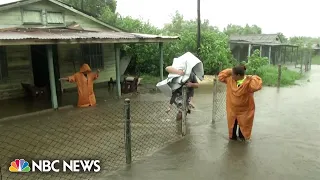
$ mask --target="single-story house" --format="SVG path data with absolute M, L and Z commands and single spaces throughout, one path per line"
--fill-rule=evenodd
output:
M 295 47 L 297 51 L 298 46 L 283 43 L 280 38 L 278 34 L 252 34 L 250 35 L 231 35 L 229 39 L 229 45 L 233 55 L 236 60 L 241 61 L 247 61 L 249 56 L 257 49 L 261 50 L 260 51 L 260 56 L 264 57 L 268 57 L 270 61 L 270 64 L 275 64 L 281 61 L 285 61 L 287 60 L 285 58 L 286 56 L 284 52 L 284 56 L 283 60 L 281 60 L 281 52 L 285 51 L 286 53 L 287 48 L 291 48 L 292 52 Z
M 320 44 L 313 44 L 312 47 L 314 54 L 315 55 L 320 55 Z
M 39 87 L 48 85 L 50 87 L 52 106 L 54 109 L 58 108 L 57 97 L 57 92 L 61 89 L 73 88 L 76 84 L 64 83 L 62 85 L 58 78 L 70 75 L 78 71 L 82 63 L 88 63 L 93 70 L 100 69 L 100 77 L 96 82 L 105 82 L 112 78 L 117 81 L 117 95 L 121 96 L 120 80 L 121 70 L 120 44 L 135 43 L 159 43 L 160 51 L 159 50 L 160 76 L 163 80 L 163 43 L 180 39 L 177 37 L 123 32 L 122 30 L 112 26 L 68 5 L 57 0 L 17 0 L 14 2 L 0 5 L 0 100 L 19 97 L 23 96 L 21 83 L 29 83 Z

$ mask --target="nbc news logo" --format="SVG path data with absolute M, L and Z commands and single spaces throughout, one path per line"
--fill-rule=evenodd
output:
M 61 164 L 62 166 L 62 172 L 67 172 L 67 171 L 74 172 L 98 172 L 101 170 L 100 165 L 99 166 L 100 162 L 99 160 L 70 160 L 69 162 L 65 161 L 60 162 L 60 160 L 55 160 L 51 162 L 50 160 L 39 160 L 38 162 L 32 161 L 31 165 L 31 169 L 29 163 L 23 159 L 15 159 L 17 160 L 11 162 L 9 169 L 10 172 L 34 172 L 38 171 L 43 172 L 51 172 L 49 171 L 57 172 L 61 172 L 61 169 L 57 168 L 60 167 Z

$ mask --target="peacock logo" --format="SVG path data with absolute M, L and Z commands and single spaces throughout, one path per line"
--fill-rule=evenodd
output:
M 31 169 L 28 162 L 23 159 L 16 159 L 16 160 L 11 162 L 11 166 L 9 167 L 9 171 L 12 172 L 30 172 Z

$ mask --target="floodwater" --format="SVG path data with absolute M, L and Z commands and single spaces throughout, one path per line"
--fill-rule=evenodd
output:
M 33 99 L 28 97 L 22 98 L 4 100 L 0 100 L 1 107 L 0 110 L 0 119 L 9 117 L 13 116 L 22 115 L 28 113 L 33 113 L 39 111 L 50 109 L 52 108 L 51 99 L 47 96 L 43 96 L 45 97 L 35 98 Z M 115 91 L 108 91 L 107 86 L 108 85 L 100 84 L 98 85 L 94 85 L 98 87 L 96 88 L 95 89 L 95 93 L 97 101 L 97 104 L 102 103 L 106 100 L 109 100 L 115 97 Z M 77 95 L 77 91 L 73 90 L 74 91 L 63 93 L 62 95 L 58 95 L 58 99 L 59 107 L 68 106 L 76 106 L 78 97 Z
M 165 179 L 204 180 L 210 179 L 225 180 L 232 180 L 236 179 L 245 180 L 318 180 L 320 177 L 320 100 L 320 66 L 312 66 L 311 72 L 307 76 L 307 77 L 299 82 L 300 85 L 280 89 L 265 87 L 260 91 L 255 94 L 256 106 L 256 113 L 252 135 L 252 139 L 248 142 L 234 141 L 229 141 L 228 138 L 227 126 L 225 118 L 219 119 L 212 123 L 212 94 L 211 85 L 202 85 L 195 95 L 196 110 L 188 117 L 188 134 L 184 139 L 161 150 L 142 161 L 135 162 L 130 166 L 111 175 L 105 175 L 100 179 L 125 180 L 161 180 Z

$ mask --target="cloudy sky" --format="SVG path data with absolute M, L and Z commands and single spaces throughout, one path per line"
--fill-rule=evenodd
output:
M 201 19 L 208 19 L 212 25 L 217 26 L 222 29 L 230 23 L 234 24 L 243 25 L 247 23 L 250 25 L 255 24 L 261 27 L 264 33 L 272 33 L 283 32 L 287 37 L 294 36 L 309 36 L 320 37 L 320 27 L 319 23 L 320 11 L 320 0 L 261 0 L 201 0 Z M 173 15 L 176 10 L 183 14 L 186 19 L 192 19 L 196 17 L 197 11 L 197 0 L 117 0 L 118 4 L 117 11 L 122 15 L 129 15 L 136 18 L 141 18 L 149 21 L 156 26 L 162 27 L 164 23 L 170 22 L 171 15 Z M 15 0 L 0 0 L 0 4 L 8 2 L 17 1 Z
M 320 37 L 320 27 L 319 23 L 320 11 L 320 0 L 314 0 L 264 0 L 201 0 L 201 18 L 209 20 L 212 25 L 217 26 L 222 29 L 230 23 L 234 24 L 243 25 L 247 23 L 250 25 L 255 24 L 261 27 L 264 33 L 274 33 L 281 32 L 288 36 L 313 36 Z M 191 19 L 196 17 L 197 11 L 197 0 L 118 0 L 118 5 L 117 9 L 120 14 L 148 20 L 153 24 L 159 27 L 162 27 L 164 23 L 170 22 L 170 16 L 177 10 L 184 15 L 185 19 Z

